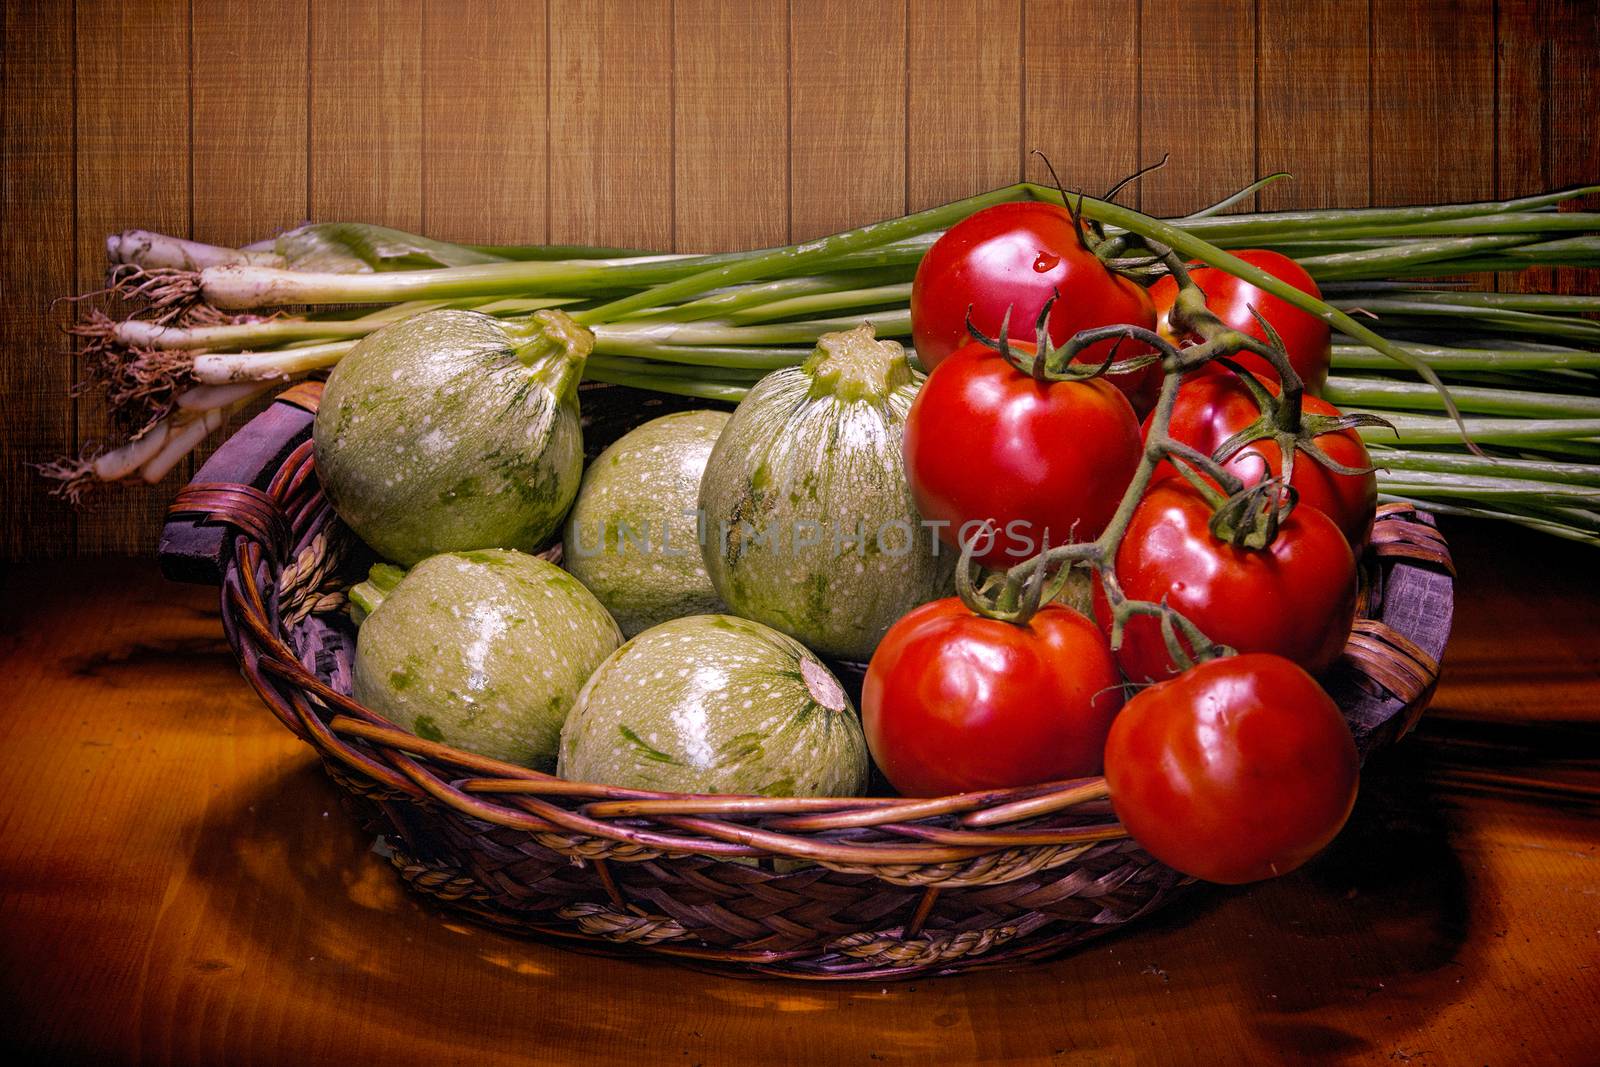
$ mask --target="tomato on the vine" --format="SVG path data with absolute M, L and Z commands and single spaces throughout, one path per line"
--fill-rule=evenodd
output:
M 907 418 L 904 435 L 906 470 L 915 503 L 924 519 L 937 524 L 946 543 L 958 548 L 987 524 L 990 533 L 979 537 L 974 557 L 987 567 L 1001 568 L 1025 561 L 1050 544 L 1090 540 L 1101 533 L 1114 513 L 1143 453 L 1139 425 L 1125 396 L 1103 380 L 1038 382 L 988 346 L 972 341 L 945 360 L 924 382 Z M 1013 343 L 1018 352 L 1032 352 L 1032 345 Z
M 1349 727 L 1335 703 L 1310 676 L 1290 661 L 1269 654 L 1247 654 L 1206 661 L 1172 680 L 1144 689 L 1127 702 L 1114 723 L 1105 750 L 1105 772 L 1115 813 L 1133 838 L 1160 861 L 1196 878 L 1235 885 L 1281 875 L 1299 867 L 1336 836 L 1353 808 L 1359 782 L 1359 759 Z
M 1030 342 L 1036 340 L 1036 319 L 1048 300 L 1058 295 L 1047 324 L 1052 342 L 1059 345 L 1081 330 L 1124 323 L 1154 330 L 1156 318 L 1149 294 L 1140 285 L 1107 269 L 1084 245 L 1078 225 L 1063 207 L 1039 201 L 998 204 L 976 213 L 949 229 L 928 251 L 917 269 L 910 299 L 914 343 L 920 362 L 930 372 L 970 339 L 966 316 L 983 335 L 996 338 L 1009 310 L 1009 337 Z M 1141 415 L 1152 408 L 1163 376 L 1158 362 L 1111 378 Z M 1088 347 L 1075 361 L 1097 365 L 1110 356 L 1115 343 L 1107 340 Z M 1118 361 L 1152 352 L 1148 345 L 1125 341 L 1116 349 Z
M 862 721 L 873 760 L 899 792 L 908 796 L 936 796 L 981 789 L 1010 787 L 1099 774 L 1106 736 L 1123 701 L 1121 682 L 1104 637 L 1089 619 L 1065 607 L 1047 604 L 1020 625 L 975 613 L 956 597 L 921 605 L 892 625 L 871 659 L 862 690 Z
M 1275 653 L 1318 675 L 1336 662 L 1348 638 L 1355 612 L 1358 586 L 1354 557 L 1341 532 L 1324 514 L 1298 505 L 1279 524 L 1273 541 L 1264 548 L 1237 547 L 1217 537 L 1209 527 L 1214 507 L 1197 489 L 1180 479 L 1154 484 L 1136 508 L 1116 554 L 1114 569 L 1123 592 L 1129 599 L 1166 603 L 1214 642 L 1242 652 Z M 1155 617 L 1137 616 L 1128 620 L 1115 659 L 1133 682 L 1161 681 L 1178 673 Z M 1094 607 L 1104 629 L 1110 630 L 1109 607 L 1097 582 Z
M 1206 295 L 1206 306 L 1228 326 L 1264 342 L 1269 339 L 1250 311 L 1251 307 L 1270 323 L 1283 342 L 1291 365 L 1304 381 L 1307 392 L 1319 396 L 1326 380 L 1331 359 L 1331 332 L 1329 323 L 1225 271 L 1207 266 L 1192 266 L 1190 277 Z M 1320 300 L 1321 292 L 1311 275 L 1293 259 L 1268 249 L 1235 250 L 1234 256 Z M 1176 343 L 1182 340 L 1173 334 L 1167 321 L 1179 287 L 1170 275 L 1159 279 L 1149 291 L 1157 312 L 1159 333 Z M 1241 353 L 1233 358 L 1252 372 L 1276 378 L 1278 374 L 1267 359 L 1252 353 Z
M 1368 453 L 1356 429 L 1343 429 L 1315 435 L 1312 442 L 1336 463 L 1364 473 L 1344 474 L 1333 471 L 1302 450 L 1296 453 L 1291 479 L 1302 507 L 1314 508 L 1332 519 L 1358 553 L 1370 535 L 1377 503 L 1377 482 Z M 1180 387 L 1168 429 L 1171 438 L 1209 455 L 1228 439 L 1257 420 L 1262 414 L 1253 396 L 1236 374 L 1213 365 L 1186 377 Z M 1266 437 L 1248 443 L 1221 465 L 1248 486 L 1282 474 L 1283 454 L 1276 440 Z M 1303 398 L 1302 413 L 1317 416 L 1339 417 L 1340 411 L 1328 402 L 1309 396 Z M 1157 468 L 1156 479 L 1181 477 L 1167 461 Z M 1261 382 L 1273 396 L 1280 392 L 1277 381 L 1263 378 Z

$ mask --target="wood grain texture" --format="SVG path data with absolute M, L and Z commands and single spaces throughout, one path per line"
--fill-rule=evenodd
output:
M 1369 198 L 1371 112 L 1367 74 L 1370 62 L 1369 13 L 1345 0 L 1260 0 L 1256 73 L 1257 169 L 1261 175 L 1284 169 L 1295 176 L 1268 187 L 1257 196 L 1261 210 L 1364 206 Z
M 279 0 L 194 0 L 191 6 L 192 52 L 192 128 L 207 131 L 192 144 L 193 236 L 198 240 L 226 245 L 243 245 L 266 238 L 309 219 L 307 172 L 309 137 L 307 115 L 309 0 L 287 5 Z M 226 435 L 245 423 L 268 401 L 264 399 L 242 411 L 197 450 L 184 466 L 190 477 Z
M 583 243 L 670 250 L 673 243 L 673 125 L 672 16 L 670 0 L 604 0 L 594 3 L 572 0 L 549 0 L 551 13 L 550 240 L 556 243 Z
M 1492 0 L 1439 0 L 1427 3 L 1374 4 L 1372 28 L 1373 199 L 1378 205 L 1470 200 L 1494 195 L 1494 25 Z
M 802 240 L 904 213 L 906 209 L 906 51 L 907 15 L 905 0 L 798 0 L 792 5 L 789 67 L 791 83 L 790 209 L 793 240 Z
M 310 39 L 310 215 L 319 221 L 367 221 L 414 231 L 422 226 L 422 0 L 312 0 Z
M 1502 0 L 1497 6 L 1497 126 L 1496 195 L 1515 196 L 1548 188 L 1590 183 L 1600 171 L 1600 138 L 1594 136 L 1596 117 L 1600 112 L 1600 5 L 1574 0 Z M 1545 288 L 1559 292 L 1594 292 L 1600 289 L 1600 271 L 1538 270 L 1521 277 L 1502 275 L 1502 287 Z M 1588 211 L 1600 206 L 1600 197 L 1589 197 Z
M 1030 155 L 1036 150 L 1048 157 L 1066 189 L 1100 195 L 1139 167 L 1139 4 L 1134 0 L 1027 0 L 1024 6 L 1024 89 L 1023 150 Z M 1049 183 L 1048 172 L 1036 158 L 1023 159 L 1024 172 L 1034 180 Z
M 11 0 L 6 9 L 4 258 L 6 303 L 0 394 L 9 406 L 0 476 L 0 555 L 13 558 L 67 551 L 150 551 L 172 483 L 155 491 L 119 486 L 79 519 L 47 499 L 29 467 L 105 434 L 102 406 L 69 400 L 63 365 L 36 356 L 60 348 L 45 298 L 100 284 L 105 233 L 147 225 L 214 240 L 250 240 L 304 217 L 370 219 L 462 239 L 707 247 L 815 236 L 1029 176 L 1045 176 L 1028 149 L 1048 151 L 1066 183 L 1096 189 L 1171 150 L 1174 163 L 1123 197 L 1150 210 L 1189 210 L 1275 166 L 1299 176 L 1262 194 L 1262 207 L 1457 199 L 1591 180 L 1600 172 L 1600 7 L 1588 0 L 1431 0 L 1419 4 L 1334 0 L 771 0 L 738 4 L 713 0 L 306 0 L 178 3 L 81 1 Z M 1594 292 L 1600 274 L 1558 273 L 1558 288 Z
M 1181 214 L 1201 208 L 1251 182 L 1259 168 L 1255 153 L 1255 0 L 1143 0 L 1140 24 L 1142 87 L 1140 117 L 1143 164 L 1151 164 L 1170 153 L 1169 166 L 1141 179 L 1136 193 L 1140 210 L 1159 215 Z
M 917 3 L 908 8 L 908 209 L 917 210 L 1020 180 L 1022 176 L 1021 80 L 1021 0 L 941 0 L 935 3 Z
M 0 308 L 0 409 L 0 494 L 6 505 L 0 524 L 0 558 L 70 555 L 75 547 L 75 515 L 69 507 L 47 495 L 47 486 L 30 465 L 76 452 L 74 413 L 67 394 L 72 378 L 71 346 L 61 331 L 74 314 L 71 306 L 51 302 L 76 285 L 73 150 L 73 22 L 70 8 L 10 0 L 3 7 L 4 45 L 0 73 L 0 110 L 4 136 L 0 143 Z
M 336 787 L 244 685 L 218 628 L 214 591 L 162 583 L 151 564 L 93 563 L 10 571 L 0 592 L 0 737 L 8 846 L 0 856 L 0 1040 L 31 1062 L 496 1064 L 1167 1063 L 1588 1063 L 1600 1041 L 1593 931 L 1600 927 L 1593 868 L 1600 855 L 1593 730 L 1600 721 L 1600 631 L 1587 593 L 1562 576 L 1588 564 L 1592 550 L 1516 531 L 1447 527 L 1462 568 L 1456 630 L 1434 706 L 1416 735 L 1367 768 L 1353 821 L 1329 853 L 1288 878 L 1242 890 L 1200 892 L 1116 939 L 1040 965 L 907 983 L 828 986 L 712 977 L 666 962 L 600 958 L 467 926 L 418 902 L 338 807 Z
M 426 232 L 441 239 L 500 244 L 537 243 L 544 241 L 548 219 L 548 76 L 547 7 L 542 0 L 425 0 L 423 59 L 423 214 Z
M 788 4 L 769 1 L 732 6 L 719 0 L 675 0 L 673 7 L 674 142 L 673 147 L 675 250 L 692 252 L 774 246 L 787 243 L 789 231 L 788 148 Z
M 273 0 L 194 0 L 192 11 L 193 43 L 193 126 L 204 133 L 193 144 L 193 222 L 195 239 L 226 245 L 241 245 L 265 238 L 307 220 L 307 100 L 309 3 L 287 4 Z
M 189 237 L 192 223 L 190 173 L 189 25 L 187 5 L 84 0 L 75 6 L 77 245 L 77 287 L 82 293 L 103 287 L 106 273 L 105 235 L 133 226 Z M 85 553 L 148 553 L 168 502 L 185 479 L 182 464 L 154 488 L 135 483 L 117 487 L 108 506 L 84 509 L 77 518 L 77 551 Z M 79 447 L 113 439 L 105 405 L 91 391 L 76 403 Z

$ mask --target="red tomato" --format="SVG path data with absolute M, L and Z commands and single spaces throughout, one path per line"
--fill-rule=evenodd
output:
M 1251 305 L 1272 325 L 1282 339 L 1291 364 L 1304 380 L 1307 391 L 1319 396 L 1326 380 L 1331 359 L 1330 324 L 1220 269 L 1198 266 L 1190 269 L 1191 278 L 1206 295 L 1206 306 L 1228 326 L 1264 342 L 1269 339 L 1249 310 Z M 1321 298 L 1321 292 L 1313 278 L 1293 259 L 1267 249 L 1234 251 L 1233 255 L 1310 295 Z M 1179 286 L 1169 275 L 1158 280 L 1149 292 L 1155 304 L 1161 335 L 1177 343 L 1167 323 Z M 1276 371 L 1266 359 L 1249 352 L 1234 358 L 1252 372 L 1276 378 Z
M 1348 638 L 1356 609 L 1357 579 L 1354 556 L 1339 529 L 1322 513 L 1298 505 L 1280 525 L 1275 540 L 1265 549 L 1238 548 L 1215 537 L 1208 528 L 1213 508 L 1193 486 L 1178 479 L 1153 485 L 1136 509 L 1115 558 L 1116 576 L 1129 599 L 1167 603 L 1213 641 L 1243 652 L 1270 652 L 1291 660 L 1316 675 L 1336 662 Z M 1129 620 L 1115 658 L 1133 682 L 1160 681 L 1177 674 L 1155 618 L 1144 616 Z M 1109 608 L 1096 582 L 1095 612 L 1109 632 Z
M 969 306 L 973 325 L 986 336 L 997 337 L 1009 308 L 1009 337 L 1034 343 L 1037 317 L 1050 297 L 1059 294 L 1048 323 L 1052 342 L 1062 344 L 1080 330 L 1124 323 L 1154 330 L 1156 319 L 1150 297 L 1141 286 L 1106 269 L 1082 244 L 1069 213 L 1059 205 L 1037 202 L 1003 203 L 980 211 L 949 229 L 929 250 L 917 268 L 910 301 L 914 343 L 920 362 L 930 372 L 970 339 L 966 323 Z M 1129 398 L 1140 415 L 1152 409 L 1163 377 L 1159 363 L 1111 379 Z M 1099 364 L 1109 356 L 1114 344 L 1108 340 L 1085 349 L 1076 362 Z M 1152 352 L 1151 347 L 1126 341 L 1117 350 L 1118 360 Z
M 957 548 L 986 521 L 994 530 L 974 556 L 989 568 L 1004 567 L 1029 559 L 1048 545 L 1098 537 L 1113 514 L 1139 462 L 1142 449 L 1138 424 L 1126 398 L 1104 380 L 1040 383 L 1015 368 L 996 351 L 972 341 L 941 364 L 924 383 L 907 418 L 904 437 L 906 468 L 913 496 L 923 518 L 939 524 L 945 542 Z
M 1189 875 L 1214 882 L 1236 884 L 1282 875 L 1300 866 L 1338 834 L 1354 805 L 1360 766 L 1351 734 L 1337 706 L 1307 673 L 1289 661 L 1269 654 L 1246 654 L 1205 662 L 1171 680 L 1144 690 L 1129 700 L 1113 725 L 1105 751 L 1105 771 L 1115 812 L 1132 837 L 1158 860 Z
M 902 795 L 936 796 L 981 789 L 1010 787 L 1099 774 L 1106 736 L 1123 699 L 1121 681 L 1105 640 L 1091 621 L 1064 606 L 1045 605 L 1023 626 L 978 616 L 955 597 L 914 608 L 891 627 L 874 654 L 863 683 L 862 717 L 869 748 L 877 765 Z
M 1227 439 L 1256 420 L 1260 413 L 1253 397 L 1237 376 L 1222 368 L 1209 367 L 1183 380 L 1168 429 L 1174 439 L 1211 455 Z M 1332 471 L 1304 452 L 1296 454 L 1291 483 L 1299 494 L 1300 506 L 1319 510 L 1333 519 L 1357 553 L 1366 544 L 1374 519 L 1377 500 L 1377 480 L 1374 472 L 1351 476 Z M 1222 466 L 1248 486 L 1282 473 L 1282 452 L 1274 439 L 1264 438 L 1247 444 Z M 1355 429 L 1320 434 L 1313 440 L 1333 460 L 1353 469 L 1366 470 L 1371 466 L 1370 457 Z M 1314 415 L 1339 416 L 1338 408 L 1315 397 L 1304 397 L 1301 411 Z M 1157 470 L 1156 479 L 1182 477 L 1165 461 Z M 1277 381 L 1262 380 L 1269 392 L 1278 393 Z

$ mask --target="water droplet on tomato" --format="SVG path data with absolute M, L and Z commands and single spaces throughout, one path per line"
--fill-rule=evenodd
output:
M 1033 264 L 1033 269 L 1040 273 L 1046 273 L 1054 269 L 1060 263 L 1060 257 L 1047 252 L 1040 251 Z

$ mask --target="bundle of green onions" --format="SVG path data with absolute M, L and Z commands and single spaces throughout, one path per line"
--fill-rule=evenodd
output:
M 129 299 L 134 313 L 119 322 L 96 312 L 74 329 L 85 339 L 90 374 L 106 391 L 129 441 L 120 448 L 49 469 L 72 497 L 95 483 L 134 476 L 157 481 L 233 412 L 267 390 L 333 365 L 364 336 L 394 321 L 434 308 L 467 308 L 509 319 L 558 306 L 595 334 L 588 379 L 714 400 L 737 401 L 761 375 L 804 359 L 820 335 L 871 320 L 880 336 L 909 337 L 911 279 L 924 252 L 947 226 L 992 203 L 1031 198 L 1062 202 L 1059 192 L 1026 183 L 785 248 L 710 255 L 667 255 L 599 248 L 465 246 L 361 224 L 312 224 L 244 249 L 223 248 L 135 230 L 110 238 L 111 290 Z M 1600 545 L 1600 340 L 1600 297 L 1474 291 L 1414 279 L 1564 266 L 1600 267 L 1600 214 L 1556 209 L 1600 186 L 1505 201 L 1418 207 L 1224 214 L 1277 174 L 1192 215 L 1162 222 L 1101 199 L 1082 198 L 1081 212 L 1114 236 L 1127 231 L 1214 265 L 1327 319 L 1335 329 L 1333 372 L 1324 395 L 1343 409 L 1381 414 L 1396 430 L 1366 429 L 1386 496 L 1421 502 L 1433 510 L 1499 518 Z M 1226 253 L 1245 247 L 1273 249 L 1295 257 L 1325 290 L 1324 304 Z M 1117 264 L 1134 273 L 1154 269 L 1148 259 Z

